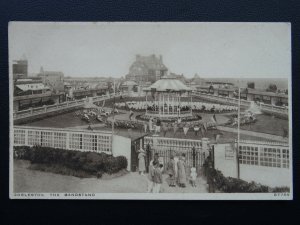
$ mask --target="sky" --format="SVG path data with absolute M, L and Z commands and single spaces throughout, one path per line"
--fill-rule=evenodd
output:
M 226 77 L 237 78 L 242 76 L 257 78 L 287 78 L 291 76 L 291 29 L 289 23 L 148 23 L 114 23 L 110 22 L 98 23 L 20 22 L 10 22 L 9 27 L 9 53 L 10 69 L 12 60 L 20 59 L 24 54 L 29 62 L 28 73 L 38 73 L 42 65 L 44 70 L 61 71 L 67 76 L 87 77 L 104 76 L 119 77 L 124 76 L 128 73 L 130 65 L 134 62 L 136 54 L 145 55 L 157 54 L 163 56 L 163 61 L 171 73 L 183 74 L 187 77 L 193 77 L 196 73 L 202 78 L 215 77 Z

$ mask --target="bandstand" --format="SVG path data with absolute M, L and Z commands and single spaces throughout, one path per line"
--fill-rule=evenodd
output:
M 145 116 L 148 117 L 157 117 L 163 119 L 175 119 L 179 117 L 192 117 L 192 109 L 191 105 L 192 99 L 190 92 L 193 90 L 189 87 L 188 87 L 179 80 L 172 76 L 168 75 L 157 81 L 149 87 L 143 89 L 146 93 L 146 106 L 147 104 Z M 183 96 L 186 99 L 188 99 L 189 104 L 182 105 L 182 101 L 181 100 Z M 149 93 L 151 93 L 151 97 L 148 97 Z

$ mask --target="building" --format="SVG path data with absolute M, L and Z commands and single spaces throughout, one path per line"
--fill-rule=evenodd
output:
M 24 59 L 20 59 L 22 60 L 14 60 L 13 63 L 12 67 L 13 73 L 13 79 L 16 79 L 27 78 L 28 74 L 28 60 Z
M 42 66 L 40 72 L 38 75 L 42 80 L 43 84 L 47 86 L 55 93 L 64 92 L 64 75 L 62 72 L 56 71 L 44 71 Z
M 120 90 L 123 92 L 137 92 L 138 86 L 136 82 L 132 81 L 126 81 L 120 85 Z
M 240 97 L 241 99 L 249 101 L 254 101 L 272 105 L 277 106 L 288 106 L 288 95 L 284 93 L 267 92 L 267 91 L 255 89 L 247 88 L 241 88 Z M 238 98 L 238 89 L 239 88 L 230 86 L 224 87 L 215 87 L 212 85 L 207 85 L 205 86 L 198 86 L 197 89 L 198 92 L 204 94 L 209 94 L 215 96 L 234 98 Z
M 149 82 L 153 83 L 158 80 L 165 75 L 167 75 L 167 71 L 168 71 L 167 67 L 163 64 L 163 59 L 161 55 L 157 57 L 153 54 L 154 55 L 146 56 L 136 55 L 136 59 L 132 64 L 129 69 L 129 74 L 126 75 L 126 80 L 131 80 L 136 82 L 140 84 L 140 83 Z
M 19 79 L 15 82 L 14 91 L 14 96 L 20 96 L 36 94 L 41 94 L 50 91 L 49 87 L 45 86 L 42 82 L 42 81 L 30 79 Z

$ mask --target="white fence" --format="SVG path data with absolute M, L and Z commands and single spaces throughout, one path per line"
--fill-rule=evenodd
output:
M 106 132 L 98 131 L 94 132 L 85 130 L 73 130 L 69 129 L 49 128 L 28 127 L 20 126 L 14 126 L 13 132 L 14 138 L 13 142 L 15 146 L 35 146 L 35 145 L 47 147 L 60 148 L 68 150 L 86 151 L 93 152 L 104 152 L 108 154 L 112 154 L 112 136 L 111 132 Z
M 215 100 L 214 101 L 222 103 L 233 104 L 238 105 L 238 100 L 237 98 L 233 98 L 220 96 L 216 96 L 211 94 L 207 94 L 198 92 L 193 92 L 193 95 L 197 97 L 200 97 L 209 101 Z M 284 114 L 288 115 L 288 108 L 286 107 L 275 106 L 273 105 L 261 103 L 259 105 L 260 110 L 268 112 L 272 112 Z M 251 103 L 251 101 L 241 99 L 241 105 L 244 106 L 250 107 Z
M 64 102 L 59 104 L 43 106 L 43 107 L 32 108 L 27 110 L 18 111 L 13 113 L 13 118 L 16 119 L 26 118 L 29 117 L 46 113 L 51 112 L 78 107 L 83 107 L 86 101 L 88 101 L 88 99 L 80 99 L 82 100 L 70 101 Z M 117 95 L 111 94 L 109 95 L 92 97 L 92 101 L 94 102 L 106 100 L 111 98 L 120 96 L 120 94 L 115 94 Z
M 226 177 L 238 177 L 238 170 L 240 174 L 240 178 L 249 182 L 253 181 L 273 187 L 278 186 L 291 186 L 290 165 L 291 158 L 289 145 L 286 143 L 268 142 L 248 141 L 242 140 L 239 145 L 239 150 L 237 153 L 234 143 L 230 144 L 218 144 L 214 145 L 214 156 L 215 168 L 221 171 Z
M 289 168 L 289 146 L 287 143 L 265 142 L 258 142 L 244 141 L 239 143 L 239 160 L 240 164 L 254 165 L 261 166 L 271 167 L 284 168 Z

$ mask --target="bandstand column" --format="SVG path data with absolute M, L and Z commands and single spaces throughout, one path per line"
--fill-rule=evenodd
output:
M 158 115 L 162 114 L 161 113 L 160 102 L 161 104 L 162 98 L 161 93 L 160 95 L 159 93 L 158 107 Z
M 178 104 L 179 108 L 178 106 L 178 113 L 179 111 L 178 116 L 180 116 L 181 108 L 180 95 L 178 97 Z
M 146 113 L 145 113 L 147 116 L 147 111 L 148 105 L 147 98 L 148 92 L 146 92 Z
M 192 94 L 191 97 L 191 105 L 190 103 L 191 111 L 190 109 L 191 112 L 191 116 L 192 114 Z
M 164 111 L 165 99 L 165 94 L 163 94 L 163 102 L 162 106 L 163 104 L 162 109 L 162 115 L 164 115 Z
M 170 95 L 168 93 L 168 101 L 167 106 L 168 116 L 170 114 L 169 110 L 170 104 Z

